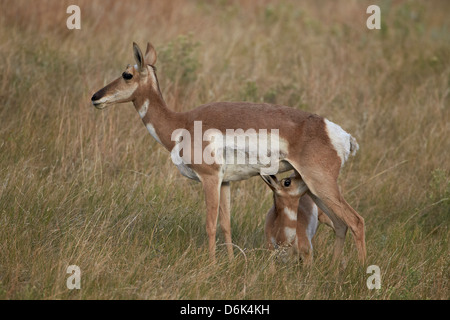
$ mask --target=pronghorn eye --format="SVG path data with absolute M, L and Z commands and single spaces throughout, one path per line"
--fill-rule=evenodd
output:
M 291 181 L 288 177 L 287 179 L 285 179 L 283 184 L 284 184 L 285 187 L 289 187 L 291 185 Z
M 124 79 L 129 80 L 133 78 L 133 75 L 129 73 L 125 72 L 122 74 L 122 76 Z

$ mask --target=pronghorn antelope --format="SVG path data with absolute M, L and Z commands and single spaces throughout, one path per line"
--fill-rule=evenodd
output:
M 144 56 L 138 45 L 133 43 L 135 66 L 128 65 L 122 75 L 92 96 L 92 104 L 100 110 L 111 104 L 132 102 L 150 133 L 158 143 L 172 153 L 182 141 L 180 137 L 172 134 L 181 128 L 194 136 L 195 123 L 201 122 L 204 129 L 213 129 L 220 132 L 226 136 L 227 130 L 235 129 L 250 130 L 277 129 L 278 133 L 273 134 L 277 139 L 279 148 L 276 152 L 269 148 L 268 154 L 274 153 L 279 155 L 275 160 L 278 173 L 294 169 L 298 172 L 308 187 L 311 196 L 315 202 L 332 220 L 336 231 L 336 237 L 333 256 L 334 261 L 342 255 L 347 228 L 349 228 L 354 238 L 360 262 L 364 262 L 366 254 L 365 241 L 364 220 L 343 198 L 338 187 L 337 180 L 341 167 L 357 146 L 356 140 L 339 126 L 320 116 L 285 106 L 256 103 L 232 102 L 218 102 L 206 104 L 186 112 L 175 112 L 168 108 L 161 94 L 155 68 L 157 57 L 155 49 L 149 42 Z M 206 226 L 210 257 L 215 261 L 216 235 L 217 218 L 223 230 L 229 256 L 233 257 L 230 226 L 230 181 L 244 180 L 262 173 L 268 165 L 262 162 L 238 164 L 195 162 L 186 161 L 183 149 L 183 156 L 178 155 L 177 167 L 184 176 L 202 182 L 207 209 Z M 203 139 L 200 143 L 201 151 L 214 144 L 216 140 Z M 194 143 L 188 153 L 198 154 L 199 145 Z M 225 145 L 233 153 L 234 144 Z
M 319 221 L 333 228 L 333 224 L 329 218 L 323 213 L 306 193 L 308 188 L 301 178 L 301 177 L 294 173 L 289 177 L 279 181 L 275 175 L 265 176 L 260 176 L 273 192 L 274 205 L 269 209 L 266 215 L 265 228 L 266 243 L 269 250 L 281 248 L 287 248 L 291 251 L 298 254 L 301 260 L 307 265 L 312 264 L 313 254 L 312 240 L 317 230 Z

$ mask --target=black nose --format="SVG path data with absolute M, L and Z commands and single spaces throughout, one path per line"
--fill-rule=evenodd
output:
M 105 96 L 106 88 L 106 87 L 98 91 L 92 96 L 91 101 L 93 101 L 93 102 L 101 99 Z

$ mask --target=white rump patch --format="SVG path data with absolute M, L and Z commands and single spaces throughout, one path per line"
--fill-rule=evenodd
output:
M 327 133 L 330 139 L 332 144 L 341 160 L 341 168 L 347 160 L 351 152 L 353 154 L 356 152 L 357 148 L 356 140 L 348 133 L 344 130 L 338 125 L 326 119 L 325 121 Z M 352 141 L 354 141 L 355 146 L 352 149 Z

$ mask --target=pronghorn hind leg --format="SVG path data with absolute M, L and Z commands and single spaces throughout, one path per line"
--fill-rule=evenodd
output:
M 342 255 L 344 247 L 347 230 L 347 225 L 335 215 L 333 211 L 328 208 L 322 200 L 313 194 L 309 191 L 308 193 L 309 195 L 317 205 L 330 219 L 332 221 L 335 232 L 335 244 L 333 254 L 333 263 L 337 263 Z
M 315 163 L 311 163 L 306 166 L 302 166 L 292 161 L 291 164 L 300 175 L 307 185 L 309 189 L 313 199 L 320 208 L 329 216 L 333 223 L 336 234 L 336 238 L 333 259 L 335 262 L 342 255 L 347 227 L 349 227 L 355 241 L 359 259 L 361 263 L 364 263 L 366 255 L 365 241 L 364 220 L 345 200 L 341 194 L 337 182 L 337 177 L 338 171 L 334 174 L 330 171 L 323 169 Z
M 327 214 L 325 214 L 323 210 L 320 209 L 318 213 L 318 218 L 319 222 L 326 225 L 334 231 L 334 227 L 333 223 L 330 218 L 329 218 Z M 311 196 L 311 193 L 308 194 Z
M 220 200 L 219 215 L 219 219 L 222 231 L 224 235 L 225 241 L 226 246 L 227 244 L 227 249 L 228 255 L 230 260 L 233 260 L 234 256 L 233 252 L 231 232 L 230 217 L 230 182 L 223 182 L 220 188 Z

